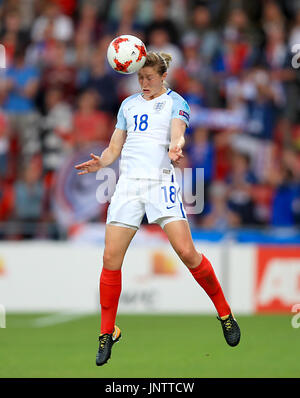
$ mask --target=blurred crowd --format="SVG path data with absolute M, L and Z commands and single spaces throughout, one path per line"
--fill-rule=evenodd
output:
M 191 125 L 186 134 L 185 156 L 181 167 L 204 168 L 205 199 L 203 213 L 189 217 L 193 226 L 225 230 L 230 228 L 255 226 L 300 227 L 300 70 L 295 45 L 300 44 L 300 0 L 214 0 L 208 1 L 186 0 L 0 0 L 0 43 L 5 46 L 7 67 L 0 70 L 0 226 L 14 223 L 35 225 L 42 222 L 56 223 L 52 205 L 54 181 L 66 159 L 77 151 L 94 144 L 107 145 L 115 125 L 117 111 L 123 99 L 139 90 L 136 75 L 123 76 L 110 69 L 106 60 L 107 46 L 113 38 L 121 34 L 132 34 L 142 39 L 149 50 L 171 53 L 173 60 L 167 77 L 168 85 L 187 100 L 192 110 Z M 10 234 L 2 226 L 0 237 L 13 238 L 39 236 L 39 229 L 15 230 Z M 199 117 L 214 112 L 222 118 L 222 123 L 216 123 L 216 117 Z M 194 189 L 203 182 L 194 177 L 192 184 Z M 105 217 L 101 214 L 93 220 L 104 221 Z

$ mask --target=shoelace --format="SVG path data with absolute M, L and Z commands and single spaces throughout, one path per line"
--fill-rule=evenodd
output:
M 102 351 L 103 350 L 107 340 L 109 336 L 109 334 L 105 334 L 99 337 L 99 344 L 100 342 L 99 347 Z
M 226 330 L 230 330 L 232 327 L 232 323 L 230 318 L 229 318 L 224 321 L 224 325 L 226 329 Z

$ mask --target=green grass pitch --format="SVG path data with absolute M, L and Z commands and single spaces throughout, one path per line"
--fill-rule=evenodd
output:
M 7 314 L 6 329 L 0 329 L 0 378 L 46 378 L 50 377 L 67 378 L 182 378 L 190 377 L 201 378 L 250 378 L 283 378 L 300 376 L 299 361 L 299 347 L 300 329 L 291 328 L 291 315 L 237 316 L 242 334 L 240 345 L 232 349 L 225 342 L 220 325 L 215 316 L 179 315 L 118 315 L 117 322 L 122 331 L 122 338 L 119 343 L 114 345 L 110 361 L 102 367 L 96 367 L 95 362 L 98 340 L 99 315 L 89 315 L 71 319 L 69 321 L 36 328 L 36 320 L 50 314 Z

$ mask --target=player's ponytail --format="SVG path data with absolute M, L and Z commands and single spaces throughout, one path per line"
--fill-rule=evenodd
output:
M 160 56 L 163 58 L 167 68 L 168 70 L 171 60 L 172 62 L 172 58 L 171 54 L 167 53 L 160 53 Z

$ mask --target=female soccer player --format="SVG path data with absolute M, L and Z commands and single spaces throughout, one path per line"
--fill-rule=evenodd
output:
M 209 260 L 202 254 L 198 253 L 194 245 L 178 186 L 175 180 L 173 163 L 177 164 L 183 156 L 182 149 L 185 143 L 184 134 L 189 122 L 190 108 L 181 96 L 165 86 L 167 71 L 171 58 L 169 54 L 149 52 L 144 65 L 138 72 L 138 76 L 141 92 L 131 96 L 124 100 L 118 112 L 116 127 L 108 146 L 99 157 L 91 153 L 92 159 L 76 166 L 79 175 L 94 172 L 113 163 L 121 155 L 120 176 L 108 210 L 102 271 L 100 281 L 101 329 L 99 339 L 99 347 L 95 363 L 100 366 L 106 363 L 110 357 L 113 344 L 121 338 L 121 331 L 115 324 L 118 304 L 121 291 L 121 268 L 126 251 L 141 223 L 145 213 L 149 223 L 157 223 L 163 228 L 173 248 L 199 285 L 203 288 L 212 301 L 218 314 L 217 318 L 221 323 L 225 339 L 230 346 L 238 345 L 240 338 L 240 329 L 224 296 L 223 292 Z

